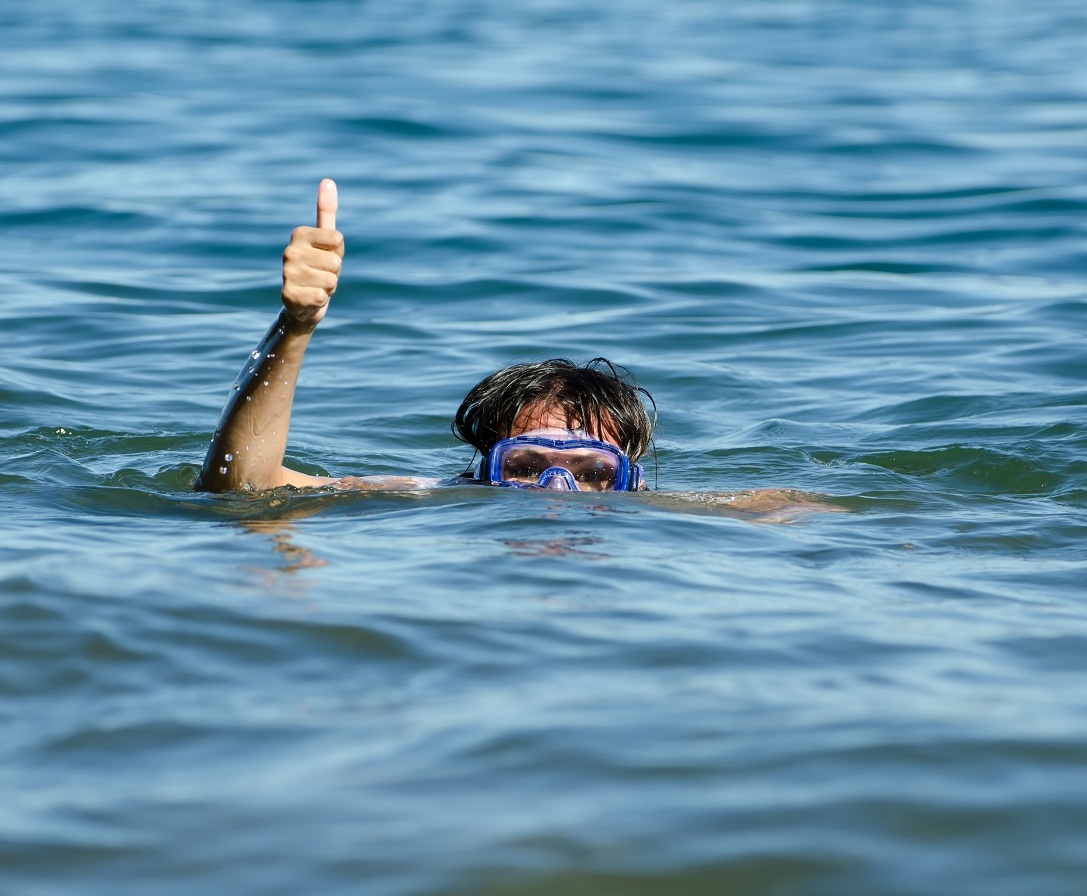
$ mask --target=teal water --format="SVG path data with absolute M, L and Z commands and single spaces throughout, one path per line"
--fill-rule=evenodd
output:
M 577 894 L 581 896 L 1005 894 L 1060 896 L 1087 891 L 1087 511 L 1086 10 L 1071 1 L 645 3 L 246 0 L 141 4 L 47 0 L 0 10 L 0 398 L 0 891 L 17 894 Z M 462 394 L 487 372 L 517 360 L 605 355 L 631 368 L 659 404 L 657 492 L 583 500 L 463 487 L 428 492 L 246 497 L 194 493 L 195 476 L 231 381 L 277 311 L 280 254 L 294 225 L 311 223 L 317 182 L 337 179 L 348 252 L 343 282 L 305 361 L 289 454 L 307 472 L 457 474 L 472 460 L 447 427 Z M 842 511 L 745 518 L 703 493 L 783 486 L 827 494 Z

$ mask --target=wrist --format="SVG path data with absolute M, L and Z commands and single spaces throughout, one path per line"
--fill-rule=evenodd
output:
M 280 312 L 276 322 L 276 328 L 291 336 L 310 336 L 317 327 L 319 320 L 309 317 L 299 317 L 292 313 L 290 309 L 284 307 Z

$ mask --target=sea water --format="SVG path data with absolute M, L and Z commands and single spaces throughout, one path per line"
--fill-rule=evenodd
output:
M 574 894 L 578 896 L 1004 894 L 1087 893 L 1087 339 L 1086 7 L 1070 0 L 615 2 L 455 0 L 165 0 L 151 4 L 46 0 L 0 10 L 0 396 L 0 892 L 15 894 Z M 647 495 L 540 495 L 468 486 L 417 492 L 242 495 L 196 494 L 193 483 L 230 384 L 277 311 L 280 255 L 293 227 L 311 223 L 320 178 L 337 179 L 348 255 L 340 288 L 312 343 L 298 388 L 289 463 L 312 473 L 456 475 L 474 462 L 448 423 L 465 390 L 490 371 L 519 360 L 607 357 L 630 368 L 657 401 L 660 422 Z M 818 511 L 744 514 L 705 493 L 788 487 L 827 496 Z

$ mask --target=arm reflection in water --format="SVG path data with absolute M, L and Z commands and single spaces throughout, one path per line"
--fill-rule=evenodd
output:
M 591 546 L 601 544 L 603 539 L 591 536 L 569 536 L 571 537 L 549 538 L 536 540 L 520 539 L 503 539 L 502 543 L 507 546 L 513 555 L 529 557 L 557 557 L 576 556 L 583 559 L 596 560 L 609 560 L 612 556 L 602 551 L 588 550 Z
M 451 422 L 454 436 L 477 450 L 482 462 L 458 476 L 447 480 L 414 476 L 352 476 L 340 478 L 305 474 L 284 465 L 295 388 L 307 347 L 337 288 L 345 252 L 343 235 L 335 228 L 339 202 L 336 184 L 327 178 L 318 187 L 316 226 L 296 228 L 283 255 L 282 310 L 260 344 L 250 355 L 226 403 L 196 483 L 197 490 L 263 492 L 282 487 L 344 491 L 417 489 L 456 484 L 479 484 L 534 491 L 638 492 L 648 488 L 640 460 L 654 450 L 653 437 L 657 416 L 653 397 L 624 369 L 600 357 L 580 365 L 564 359 L 518 364 L 488 375 L 468 392 Z M 775 512 L 793 518 L 802 511 L 840 510 L 816 496 L 788 489 L 729 493 L 673 493 L 655 493 L 654 505 L 676 507 L 693 506 L 773 521 Z
M 295 527 L 289 522 L 280 520 L 251 520 L 240 524 L 245 530 L 270 539 L 273 545 L 273 550 L 283 558 L 285 564 L 273 570 L 261 570 L 268 580 L 265 584 L 272 585 L 281 574 L 293 575 L 305 570 L 320 568 L 328 565 L 326 560 L 319 557 L 308 548 L 299 545 L 291 540 L 296 531 Z

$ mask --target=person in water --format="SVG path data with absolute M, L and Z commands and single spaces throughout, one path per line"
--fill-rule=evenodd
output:
M 319 184 L 316 227 L 297 227 L 283 255 L 282 311 L 244 367 L 224 408 L 196 484 L 197 490 L 260 492 L 284 486 L 347 489 L 404 489 L 433 487 L 445 483 L 471 483 L 571 491 L 638 491 L 647 488 L 639 460 L 652 449 L 656 415 L 653 398 L 629 375 L 601 357 L 580 366 L 563 359 L 514 365 L 487 376 L 468 392 L 452 423 L 454 434 L 478 450 L 482 459 L 474 473 L 449 480 L 404 476 L 326 477 L 306 474 L 284 466 L 292 403 L 305 351 L 336 290 L 344 256 L 344 238 L 336 228 L 338 198 L 335 182 L 325 179 Z M 820 496 L 789 489 L 766 489 L 735 492 L 656 493 L 658 501 L 718 506 L 769 522 L 786 522 L 809 510 L 840 510 Z
M 455 415 L 453 434 L 476 449 L 482 457 L 474 478 L 462 477 L 453 481 L 572 491 L 635 491 L 646 488 L 640 460 L 651 448 L 656 416 L 652 396 L 609 361 L 600 357 L 580 366 L 562 358 L 515 365 L 489 375 L 470 390 Z M 325 315 L 337 285 L 344 255 L 344 238 L 336 228 L 338 201 L 336 184 L 328 178 L 319 184 L 316 228 L 298 227 L 283 255 L 282 311 L 244 368 L 223 411 L 195 487 L 214 492 L 241 490 L 258 492 L 283 486 L 388 489 L 431 487 L 441 481 L 416 477 L 382 476 L 333 478 L 306 474 L 283 466 L 296 381 L 312 334 Z M 651 416 L 642 398 L 654 408 Z

